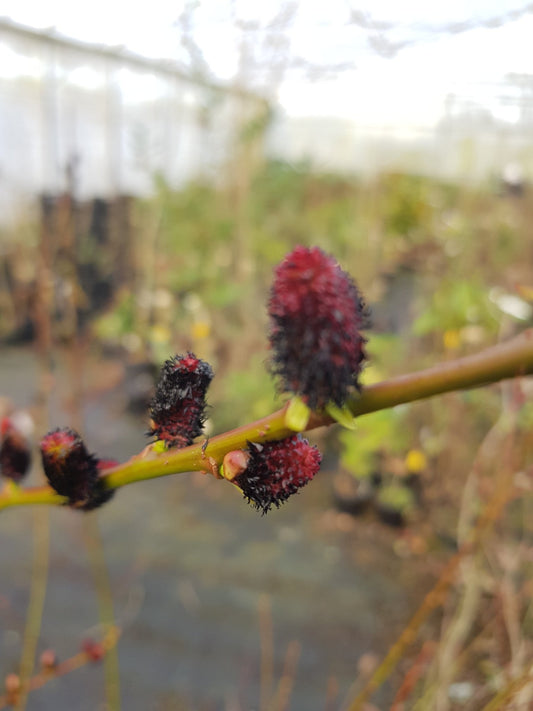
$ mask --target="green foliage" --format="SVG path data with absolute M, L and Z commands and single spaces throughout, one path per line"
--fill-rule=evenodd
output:
M 518 421 L 517 422 L 518 427 L 524 432 L 533 432 L 533 401 L 529 401 L 524 403 L 522 407 L 519 411 L 517 417 Z
M 168 315 L 168 322 L 180 323 L 179 303 L 191 293 L 198 296 L 211 323 L 228 323 L 244 325 L 251 341 L 257 342 L 264 325 L 265 296 L 270 285 L 273 266 L 296 244 L 315 244 L 334 254 L 355 278 L 369 302 L 381 299 L 380 276 L 397 274 L 399 268 L 407 267 L 413 275 L 415 301 L 412 308 L 415 335 L 437 334 L 474 325 L 483 329 L 486 338 L 496 333 L 500 317 L 487 295 L 492 287 L 510 288 L 500 265 L 509 264 L 524 246 L 519 203 L 506 203 L 482 191 L 469 191 L 421 176 L 389 173 L 368 182 L 314 170 L 304 162 L 296 164 L 268 160 L 243 183 L 235 171 L 216 184 L 198 181 L 174 191 L 160 176 L 155 178 L 156 196 L 139 203 L 137 258 L 145 289 L 165 288 L 175 295 L 174 313 Z M 394 360 L 397 368 L 404 357 L 413 358 L 403 339 Z M 254 314 L 255 325 L 242 314 Z
M 106 342 L 110 342 L 119 341 L 122 336 L 132 333 L 136 323 L 135 310 L 135 300 L 133 295 L 127 291 L 122 291 L 116 301 L 113 309 L 105 314 L 97 318 L 93 324 L 93 332 L 97 339 Z
M 368 478 L 376 469 L 379 462 L 379 455 L 383 453 L 392 454 L 399 454 L 405 451 L 409 443 L 409 431 L 404 422 L 405 407 L 398 407 L 393 409 L 379 411 L 359 418 L 356 431 L 341 430 L 339 437 L 342 447 L 340 462 L 343 467 L 359 479 Z
M 432 183 L 425 178 L 420 176 L 392 173 L 383 177 L 381 181 L 381 187 L 383 191 L 383 200 L 385 208 L 383 215 L 383 219 L 386 230 L 394 235 L 412 238 L 418 237 L 417 232 L 428 228 L 431 223 L 434 207 L 431 200 L 432 194 Z
M 232 257 L 227 248 L 234 232 L 234 219 L 228 205 L 223 202 L 212 186 L 202 183 L 192 184 L 178 192 L 172 190 L 161 179 L 157 183 L 158 191 L 154 203 L 145 206 L 149 214 L 155 209 L 158 219 L 156 247 L 159 255 L 165 257 L 166 264 L 162 265 L 164 270 L 168 275 L 168 286 L 176 291 L 197 290 L 209 290 L 212 285 L 218 286 L 220 282 L 230 281 L 221 265 L 230 266 Z
M 387 484 L 379 489 L 377 496 L 377 503 L 381 506 L 395 511 L 400 514 L 405 515 L 412 511 L 415 506 L 415 498 L 412 491 L 399 483 L 392 482 Z
M 368 362 L 363 370 L 362 381 L 367 384 L 383 380 L 386 376 L 386 374 L 391 372 L 397 364 L 403 362 L 407 354 L 408 344 L 405 339 L 396 334 L 384 333 L 374 333 L 371 328 L 369 335 L 369 339 L 365 349 L 368 357 Z
M 265 374 L 265 366 L 266 354 L 257 354 L 251 357 L 246 367 L 236 371 L 230 371 L 222 378 L 213 382 L 213 396 L 209 397 L 213 408 L 213 415 L 216 432 L 235 427 L 240 423 L 261 418 L 280 407 L 280 401 L 273 380 Z
M 469 325 L 476 325 L 491 333 L 496 333 L 499 325 L 498 316 L 494 306 L 490 301 L 487 286 L 482 283 L 473 275 L 470 279 L 445 278 L 437 284 L 425 308 L 415 321 L 412 326 L 414 335 L 424 335 L 430 333 L 461 329 Z

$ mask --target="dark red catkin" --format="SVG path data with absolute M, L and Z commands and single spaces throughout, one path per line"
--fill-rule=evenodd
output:
M 308 440 L 299 435 L 282 440 L 263 443 L 249 443 L 248 449 L 249 457 L 246 469 L 234 481 L 241 489 L 246 499 L 265 515 L 273 506 L 278 507 L 292 495 L 314 478 L 320 467 L 321 455 L 317 447 L 309 444 Z
M 270 338 L 272 353 L 272 373 L 279 377 L 282 390 L 300 395 L 312 409 L 321 408 L 331 401 L 340 407 L 344 404 L 351 387 L 358 387 L 357 377 L 360 373 L 365 356 L 364 349 L 365 339 L 359 331 L 368 323 L 368 315 L 362 297 L 350 276 L 343 271 L 335 259 L 316 247 L 310 248 L 298 246 L 277 266 L 269 300 Z
M 31 461 L 31 452 L 28 440 L 21 431 L 17 428 L 9 417 L 3 417 L 0 423 L 0 471 L 1 475 L 18 483 L 27 473 L 30 467 Z
M 189 445 L 202 433 L 205 420 L 206 403 L 205 395 L 213 377 L 213 370 L 208 363 L 198 358 L 192 352 L 185 355 L 178 355 L 166 361 L 162 367 L 155 394 L 150 406 L 151 424 L 150 435 L 154 435 L 159 440 L 163 440 L 171 447 L 181 448 Z
M 61 495 L 67 497 L 70 506 L 86 511 L 94 509 L 106 502 L 113 496 L 114 490 L 105 488 L 104 483 L 99 474 L 99 460 L 92 454 L 88 452 L 83 441 L 78 433 L 69 428 L 59 428 L 47 434 L 41 441 L 40 446 L 44 472 L 52 488 Z

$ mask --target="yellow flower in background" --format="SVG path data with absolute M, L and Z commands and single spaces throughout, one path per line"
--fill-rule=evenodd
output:
M 205 321 L 198 321 L 193 324 L 191 330 L 191 335 L 193 339 L 198 340 L 202 340 L 207 338 L 210 334 L 211 329 L 209 323 Z
M 427 465 L 427 459 L 425 455 L 421 450 L 415 449 L 410 449 L 405 458 L 405 465 L 408 472 L 413 473 L 419 473 L 426 469 Z
M 519 296 L 527 301 L 533 302 L 533 286 L 519 284 L 516 286 L 516 290 Z
M 455 329 L 449 329 L 444 332 L 443 337 L 443 343 L 446 350 L 455 350 L 460 346 L 461 342 L 461 334 L 459 330 Z
M 152 343 L 157 344 L 165 344 L 169 343 L 172 335 L 169 327 L 165 325 L 161 324 L 155 324 L 150 330 L 150 339 Z

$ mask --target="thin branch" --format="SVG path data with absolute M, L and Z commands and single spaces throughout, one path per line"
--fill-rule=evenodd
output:
M 118 629 L 115 620 L 114 608 L 110 578 L 104 555 L 102 538 L 97 519 L 94 515 L 84 518 L 85 525 L 83 531 L 95 588 L 100 622 L 103 628 L 109 631 Z M 106 704 L 107 711 L 120 711 L 121 705 L 120 682 L 118 648 L 116 644 L 111 644 L 103 658 Z
M 95 663 L 95 658 L 90 652 L 82 651 L 48 669 L 44 669 L 30 679 L 28 687 L 29 693 L 41 688 L 51 681 L 74 671 L 90 663 Z M 110 627 L 107 631 L 100 645 L 102 653 L 104 657 L 114 649 L 121 635 L 121 629 L 117 627 Z M 13 705 L 18 692 L 13 695 L 7 694 L 0 696 L 0 709 Z
M 354 395 L 346 404 L 355 417 L 453 391 L 477 388 L 511 378 L 533 374 L 533 330 L 528 330 L 507 342 L 486 349 L 477 354 L 450 361 L 418 372 L 392 378 L 377 384 L 367 386 L 361 394 Z M 200 443 L 178 450 L 170 450 L 158 455 L 150 446 L 126 462 L 107 471 L 102 478 L 108 488 L 119 488 L 136 482 L 194 470 L 211 472 L 216 475 L 225 454 L 231 450 L 245 449 L 250 441 L 261 442 L 283 439 L 295 433 L 287 426 L 285 417 L 287 404 L 282 409 L 252 423 L 213 437 L 207 442 Z M 64 504 L 68 501 L 47 486 L 24 489 L 6 487 L 0 494 L 0 510 L 12 506 L 36 504 Z M 316 412 L 311 415 L 307 430 L 333 424 L 334 420 L 328 415 Z
M 30 679 L 33 672 L 37 647 L 39 640 L 47 590 L 50 552 L 50 529 L 49 512 L 45 510 L 36 510 L 34 514 L 34 526 L 32 572 L 29 603 L 27 613 L 22 654 L 20 664 L 20 675 L 21 687 L 15 707 L 15 711 L 22 711 L 26 708 L 28 694 L 30 690 Z

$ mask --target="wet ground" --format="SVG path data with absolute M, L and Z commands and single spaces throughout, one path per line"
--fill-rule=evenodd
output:
M 180 475 L 124 488 L 97 515 L 110 574 L 117 621 L 124 629 L 119 645 L 122 708 L 128 711 L 249 711 L 259 708 L 261 655 L 260 608 L 271 607 L 275 682 L 279 681 L 288 644 L 296 639 L 301 649 L 290 704 L 292 711 L 325 710 L 328 686 L 339 691 L 330 709 L 339 709 L 353 681 L 363 653 L 383 654 L 410 616 L 424 592 L 410 563 L 398 559 L 392 551 L 396 532 L 383 531 L 377 522 L 352 524 L 331 510 L 330 473 L 326 471 L 281 509 L 263 517 L 250 508 L 230 485 L 197 475 Z M 83 638 L 91 635 L 99 618 L 86 548 L 84 515 L 67 510 L 50 509 L 51 557 L 47 597 L 39 650 L 52 646 L 63 659 L 76 652 Z M 35 508 L 5 510 L 0 517 L 0 676 L 17 668 L 28 601 Z M 124 395 L 115 363 L 93 363 L 83 410 L 86 444 L 101 456 L 125 459 L 145 446 L 146 418 L 124 414 Z M 104 707 L 103 667 L 94 664 L 54 681 L 30 697 L 29 711 L 64 710 L 93 711 Z M 39 377 L 36 359 L 29 349 L 0 352 L 0 393 L 11 397 L 18 407 L 31 407 Z M 65 385 L 60 377 L 52 389 L 51 426 L 72 424 L 65 409 Z M 381 693 L 382 704 L 391 695 L 386 687 Z

